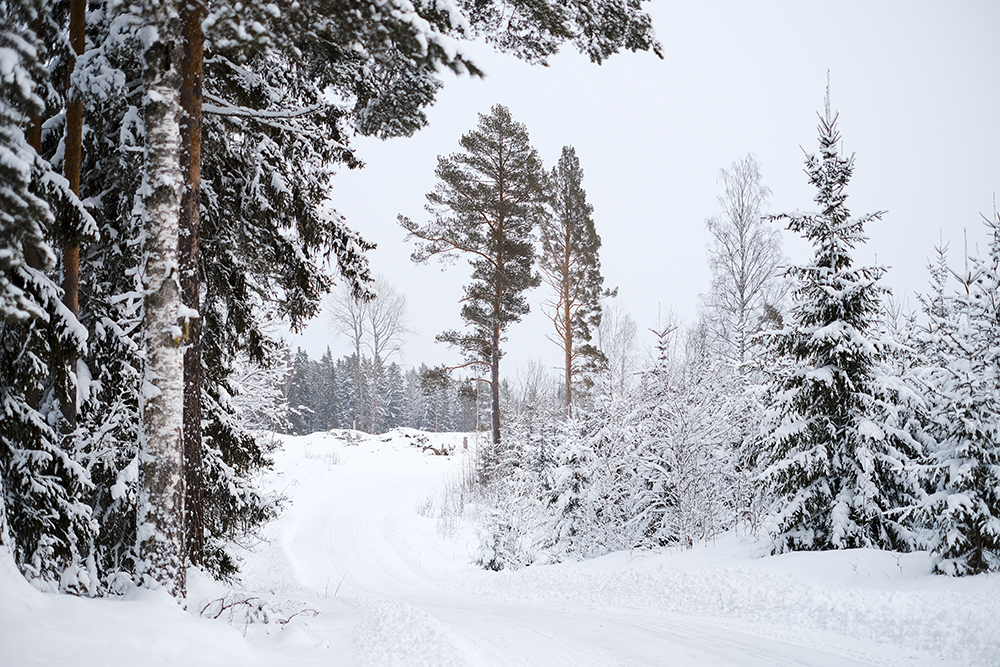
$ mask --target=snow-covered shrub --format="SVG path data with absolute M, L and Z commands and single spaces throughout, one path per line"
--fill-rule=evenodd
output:
M 489 570 L 516 569 L 548 560 L 544 554 L 547 543 L 547 515 L 545 506 L 539 496 L 539 475 L 533 471 L 519 467 L 502 483 L 495 483 L 486 488 L 474 521 L 479 540 L 479 546 L 473 561 Z
M 285 625 L 297 616 L 312 617 L 318 615 L 319 611 L 307 607 L 306 603 L 297 601 L 279 601 L 267 600 L 243 593 L 233 592 L 223 597 L 204 601 L 199 604 L 199 615 L 204 618 L 224 620 L 230 625 L 246 627 L 255 623 Z
M 480 441 L 473 480 L 475 482 L 474 509 L 470 515 L 480 543 L 473 561 L 488 569 L 495 570 L 520 568 L 545 559 L 542 554 L 546 543 L 547 511 L 545 498 L 551 478 L 550 434 L 552 429 L 551 412 L 542 409 L 537 403 L 511 418 L 504 432 L 504 438 L 499 445 Z
M 489 445 L 478 477 L 477 514 L 471 517 L 479 533 L 481 546 L 476 560 L 486 568 L 499 569 L 599 556 L 614 551 L 639 548 L 688 547 L 711 538 L 737 523 L 733 488 L 739 442 L 734 442 L 734 422 L 747 404 L 735 399 L 726 367 L 711 360 L 697 335 L 692 337 L 681 360 L 673 358 L 673 347 L 665 331 L 657 363 L 633 392 L 611 393 L 611 378 L 598 376 L 589 404 L 577 406 L 575 419 L 566 420 L 558 410 L 525 409 L 512 416 L 501 446 Z

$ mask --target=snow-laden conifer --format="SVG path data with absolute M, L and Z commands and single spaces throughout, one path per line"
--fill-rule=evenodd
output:
M 633 532 L 629 528 L 629 522 L 634 516 L 634 484 L 638 483 L 637 469 L 639 464 L 635 455 L 637 427 L 632 414 L 638 396 L 622 389 L 613 373 L 605 370 L 596 377 L 591 399 L 578 418 L 581 425 L 580 445 L 563 454 L 576 453 L 559 461 L 561 478 L 587 480 L 581 492 L 569 487 L 570 498 L 579 497 L 580 501 L 573 511 L 579 557 L 591 557 L 636 546 Z M 574 475 L 567 466 L 575 460 L 582 464 L 580 471 Z
M 45 3 L 23 0 L 0 3 L 4 23 L 0 28 L 0 491 L 3 495 L 11 550 L 24 575 L 42 588 L 92 592 L 96 581 L 84 562 L 94 530 L 90 509 L 82 500 L 90 489 L 90 478 L 77 459 L 77 453 L 60 435 L 60 403 L 78 399 L 53 383 L 55 370 L 86 350 L 87 332 L 61 301 L 62 293 L 50 277 L 56 259 L 49 242 L 55 217 L 43 196 L 53 203 L 62 199 L 82 213 L 84 226 L 89 232 L 92 222 L 62 178 L 36 153 L 41 144 L 36 133 L 36 146 L 29 145 L 25 132 L 30 123 L 38 130 L 44 103 L 37 92 L 44 89 L 48 74 L 41 64 L 46 52 L 30 25 L 46 25 L 49 8 Z
M 986 221 L 992 231 L 988 258 L 968 258 L 968 272 L 958 275 L 961 289 L 954 296 L 944 293 L 944 250 L 939 251 L 939 260 L 932 272 L 934 291 L 924 302 L 929 323 L 924 339 L 930 358 L 922 378 L 930 405 L 930 432 L 937 444 L 928 460 L 930 488 L 922 507 L 932 531 L 931 545 L 937 571 L 954 576 L 1000 570 L 1000 218 Z
M 873 331 L 885 289 L 878 280 L 885 271 L 878 267 L 854 268 L 851 251 L 865 240 L 864 226 L 881 218 L 881 212 L 852 218 L 847 210 L 845 189 L 853 171 L 853 157 L 840 156 L 836 114 L 831 113 L 828 94 L 819 126 L 819 153 L 807 156 L 806 171 L 817 192 L 818 213 L 787 213 L 775 219 L 787 221 L 788 229 L 802 234 L 814 247 L 814 260 L 788 270 L 797 283 L 790 324 L 769 336 L 775 349 L 796 362 L 776 382 L 774 402 L 764 419 L 764 444 L 768 449 L 767 483 L 775 500 L 770 526 L 775 551 L 840 549 L 862 547 L 908 550 L 918 543 L 912 531 L 901 523 L 896 510 L 913 504 L 917 490 L 909 465 L 919 448 L 899 407 L 910 398 L 905 386 L 887 376 L 883 362 L 885 351 Z
M 548 494 L 548 502 L 551 514 L 549 539 L 554 560 L 564 560 L 571 557 L 579 557 L 587 552 L 589 535 L 583 520 L 592 459 L 592 454 L 584 444 L 582 424 L 577 418 L 565 418 L 557 422 L 552 445 L 552 472 L 551 489 Z

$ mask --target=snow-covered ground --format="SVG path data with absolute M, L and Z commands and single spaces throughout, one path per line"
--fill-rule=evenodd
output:
M 513 572 L 485 572 L 469 563 L 476 539 L 466 523 L 438 512 L 445 484 L 455 479 L 470 453 L 462 448 L 462 434 L 427 435 L 429 445 L 455 447 L 454 456 L 438 456 L 421 448 L 416 431 L 369 437 L 342 431 L 287 438 L 265 483 L 289 496 L 290 506 L 265 532 L 267 541 L 248 546 L 240 589 L 229 589 L 192 570 L 187 612 L 164 595 L 140 591 L 119 599 L 93 600 L 37 593 L 5 562 L 0 562 L 0 666 L 309 665 L 415 666 L 422 665 L 600 666 L 833 665 L 1000 665 L 1000 577 L 979 576 L 958 580 L 932 575 L 927 554 L 893 554 L 867 550 L 760 557 L 762 546 L 739 536 L 678 553 L 620 553 L 587 562 L 531 567 Z

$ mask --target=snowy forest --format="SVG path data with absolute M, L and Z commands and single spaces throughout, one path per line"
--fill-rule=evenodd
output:
M 941 579 L 1000 571 L 1000 213 L 983 212 L 989 242 L 983 253 L 928 247 L 927 290 L 911 310 L 885 287 L 886 268 L 856 259 L 883 212 L 852 213 L 847 205 L 856 157 L 844 150 L 834 95 L 819 101 L 817 136 L 805 149 L 804 177 L 813 191 L 814 210 L 771 214 L 772 194 L 752 153 L 719 170 L 718 211 L 705 211 L 710 279 L 694 323 L 661 315 L 650 350 L 601 265 L 601 216 L 587 198 L 586 166 L 568 144 L 555 164 L 544 165 L 525 127 L 503 103 L 482 111 L 451 153 L 443 146 L 423 213 L 397 217 L 416 263 L 442 263 L 462 287 L 461 328 L 438 332 L 454 363 L 402 365 L 407 332 L 405 294 L 368 266 L 377 240 L 362 237 L 328 194 L 338 171 L 364 167 L 350 140 L 409 136 L 425 125 L 444 73 L 481 74 L 459 45 L 473 38 L 542 65 L 565 43 L 598 64 L 622 50 L 662 53 L 641 2 L 311 2 L 0 0 L 0 395 L 0 551 L 37 590 L 87 597 L 119 597 L 138 587 L 186 597 L 189 567 L 228 583 L 241 578 L 239 549 L 289 508 L 289 497 L 262 484 L 286 436 L 345 430 L 375 435 L 402 429 L 466 434 L 476 453 L 431 513 L 473 525 L 475 565 L 492 572 L 587 560 L 619 552 L 689 550 L 727 535 L 752 537 L 770 554 L 867 549 L 896 553 L 928 552 Z M 508 332 L 535 308 L 547 316 L 558 368 L 504 366 Z M 334 303 L 330 333 L 353 351 L 339 358 L 291 349 L 276 324 L 300 331 L 326 303 Z M 812 256 L 792 263 L 781 246 L 785 233 L 801 238 Z

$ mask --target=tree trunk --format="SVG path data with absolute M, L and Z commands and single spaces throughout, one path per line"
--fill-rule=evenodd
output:
M 571 289 L 571 264 L 572 260 L 571 251 L 572 238 L 570 226 L 567 222 L 565 226 L 563 268 L 562 266 L 563 278 L 562 282 L 563 292 L 562 298 L 563 302 L 565 369 L 565 410 L 567 419 L 572 417 L 572 388 L 573 372 L 572 368 L 573 356 L 573 329 L 571 320 L 572 316 Z
M 492 403 L 492 438 L 494 444 L 499 444 L 501 440 L 500 431 L 500 393 L 499 389 L 500 329 L 499 325 L 494 325 L 492 334 L 491 349 L 491 381 Z
M 373 358 L 372 375 L 371 407 L 370 426 L 370 434 L 376 434 L 377 418 L 380 402 L 379 391 L 381 376 L 381 360 L 376 353 Z
M 69 37 L 71 49 L 66 84 L 67 105 L 64 156 L 64 174 L 73 193 L 79 198 L 82 163 L 83 102 L 78 91 L 74 91 L 71 80 L 78 57 L 84 53 L 85 44 L 86 0 L 71 0 L 69 7 Z M 76 316 L 79 311 L 79 269 L 80 249 L 75 220 L 65 225 L 63 245 L 63 303 Z M 76 429 L 77 421 L 76 359 L 74 355 L 64 361 L 59 371 L 60 402 L 63 419 L 63 433 L 68 439 Z M 70 216 L 79 215 L 72 210 L 64 214 Z
M 185 509 L 185 550 L 190 565 L 202 565 L 204 561 L 204 533 L 201 394 L 202 390 L 202 319 L 199 312 L 201 291 L 200 270 L 200 164 L 202 116 L 203 36 L 202 26 L 205 10 L 203 2 L 188 2 L 182 15 L 185 36 L 181 101 L 185 116 L 181 126 L 182 164 L 185 184 L 181 201 L 179 237 L 180 282 L 187 327 L 187 343 L 184 354 L 184 388 L 183 439 L 186 488 Z
M 359 425 L 363 426 L 365 422 L 363 412 L 364 408 L 363 385 L 364 387 L 361 363 L 361 348 L 360 337 L 356 337 L 355 340 L 355 388 L 356 392 L 355 396 L 354 415 L 352 422 L 352 428 L 358 431 Z
M 140 477 L 137 532 L 140 584 L 153 589 L 164 587 L 176 598 L 183 598 L 186 592 L 183 545 L 185 487 L 183 447 L 184 367 L 184 323 L 181 317 L 178 250 L 181 203 L 184 186 L 181 135 L 184 112 L 181 101 L 184 50 L 183 27 L 175 4 L 147 2 L 143 8 L 148 40 L 144 53 L 144 116 L 146 136 L 143 194 L 146 239 L 143 284 L 145 292 L 145 374 L 141 399 L 142 425 L 140 436 Z
M 572 401 L 573 395 L 572 383 L 573 379 L 572 366 L 572 332 L 568 331 L 565 338 L 565 413 L 567 418 L 572 418 Z M 567 315 L 569 309 L 567 308 Z

